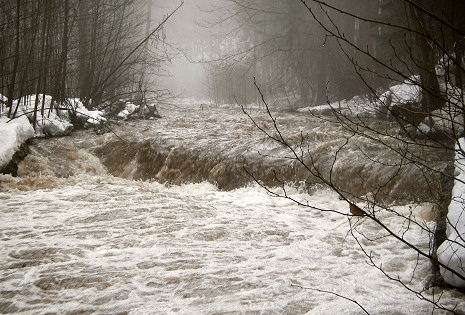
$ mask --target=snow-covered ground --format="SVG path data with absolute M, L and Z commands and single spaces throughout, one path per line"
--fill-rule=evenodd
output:
M 342 100 L 328 104 L 324 104 L 316 106 L 305 107 L 298 110 L 300 112 L 310 112 L 317 115 L 326 115 L 330 114 L 334 111 L 342 115 L 352 117 L 375 117 L 380 114 L 388 112 L 388 108 L 395 106 L 407 106 L 410 104 L 415 104 L 421 102 L 421 89 L 418 85 L 419 80 L 419 76 L 413 76 L 400 84 L 398 84 L 393 86 L 383 93 L 376 99 L 370 98 L 367 95 L 363 96 L 356 96 L 349 100 Z
M 68 99 L 62 104 L 58 104 L 54 102 L 52 97 L 48 95 L 28 95 L 12 102 L 13 114 L 16 110 L 15 119 L 8 119 L 7 110 L 3 107 L 6 102 L 6 98 L 0 94 L 0 103 L 2 108 L 0 110 L 0 135 L 5 135 L 5 138 L 9 138 L 2 143 L 5 151 L 14 151 L 25 141 L 30 137 L 57 136 L 69 135 L 74 128 L 70 118 L 72 114 L 83 126 L 94 126 L 106 122 L 106 118 L 103 117 L 103 112 L 97 110 L 93 111 L 87 110 L 79 99 Z M 11 158 L 10 154 L 0 151 L 0 169 L 4 160 L 8 162 Z M 35 118 L 35 128 L 26 125 L 33 123 Z M 34 116 L 34 107 L 39 109 Z M 26 137 L 24 130 L 29 130 Z M 33 131 L 32 135 L 30 132 L 31 128 Z M 44 111 L 42 116 L 42 107 Z

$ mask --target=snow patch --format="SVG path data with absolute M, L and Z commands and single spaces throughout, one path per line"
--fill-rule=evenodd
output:
M 438 258 L 440 262 L 448 266 L 461 275 L 465 276 L 465 215 L 464 211 L 465 185 L 465 158 L 459 148 L 464 148 L 465 144 L 465 138 L 461 138 L 457 147 L 458 152 L 456 155 L 455 169 L 458 174 L 455 179 L 452 194 L 452 200 L 449 206 L 447 219 L 448 219 L 446 234 L 448 239 L 438 248 Z M 460 279 L 449 271 L 441 267 L 441 273 L 445 281 L 453 286 L 465 288 L 465 281 Z
M 393 86 L 386 92 L 381 96 L 381 100 L 385 99 L 391 101 L 389 106 L 402 106 L 407 104 L 418 103 L 421 101 L 422 94 L 421 93 L 421 89 L 418 83 L 420 79 L 419 76 L 413 76 L 401 84 Z
M 70 121 L 70 112 L 75 113 L 76 117 L 88 125 L 95 125 L 106 121 L 101 111 L 91 111 L 87 110 L 79 99 L 69 99 L 63 104 L 56 104 L 51 96 L 42 94 L 26 96 L 12 102 L 13 109 L 19 108 L 16 117 L 13 121 L 6 117 L 2 117 L 2 114 L 6 112 L 6 106 L 7 98 L 0 94 L 0 168 L 7 165 L 15 153 L 24 142 L 31 137 L 58 136 L 69 135 L 73 129 L 73 125 Z M 37 107 L 35 131 L 31 124 L 34 119 L 34 109 Z
M 344 116 L 353 117 L 374 117 L 381 113 L 387 113 L 386 108 L 394 106 L 402 106 L 419 103 L 421 100 L 421 89 L 418 84 L 419 80 L 419 76 L 413 76 L 402 83 L 394 86 L 393 86 L 381 95 L 376 103 L 367 96 L 356 96 L 348 100 L 342 100 L 323 105 L 313 106 L 298 109 L 297 112 L 310 112 L 316 115 L 331 115 L 334 111 Z
M 130 115 L 140 108 L 141 107 L 130 102 L 126 102 L 125 109 L 118 113 L 117 117 L 124 120 L 127 120 Z
M 99 124 L 106 121 L 101 111 L 91 111 L 87 110 L 79 99 L 68 99 L 62 104 L 56 103 L 50 95 L 38 94 L 40 95 L 31 95 L 23 97 L 18 100 L 13 101 L 13 108 L 19 107 L 19 112 L 27 117 L 31 123 L 34 121 L 34 109 L 37 108 L 36 114 L 35 137 L 52 136 L 60 136 L 69 135 L 73 129 L 73 125 L 71 122 L 71 114 L 74 114 L 77 120 L 81 122 L 85 127 Z M 45 110 L 42 112 L 42 107 Z
M 124 105 L 124 109 L 117 114 L 117 118 L 124 120 L 135 119 L 152 119 L 161 117 L 157 109 L 157 106 L 153 103 L 144 103 L 140 105 L 137 105 L 127 100 Z
M 316 115 L 329 115 L 335 112 L 345 116 L 356 117 L 354 116 L 363 117 L 371 117 L 375 116 L 377 109 L 370 101 L 366 96 L 356 96 L 349 100 L 343 100 L 322 105 L 301 108 L 296 111 L 301 112 L 310 112 Z
M 103 117 L 103 112 L 98 110 L 93 111 L 89 111 L 84 105 L 80 99 L 76 98 L 71 98 L 73 99 L 68 99 L 65 103 L 67 108 L 71 109 L 71 112 L 75 114 L 77 119 L 84 123 L 84 127 L 91 125 L 91 126 L 98 125 L 102 123 L 107 121 L 105 117 Z
M 28 120 L 25 116 L 23 116 L 16 119 L 9 121 L 9 119 L 5 117 L 0 117 L 0 169 L 7 165 L 15 153 L 23 143 L 34 135 L 34 131 Z
M 36 112 L 36 118 L 35 135 L 36 137 L 69 135 L 73 128 L 73 125 L 65 117 L 61 117 L 57 111 L 59 107 L 57 103 L 53 101 L 52 96 L 40 94 L 38 95 L 31 95 L 23 97 L 18 100 L 14 100 L 12 105 L 15 109 L 17 105 L 20 112 L 28 118 L 30 122 L 34 122 L 34 112 Z M 36 107 L 38 110 L 34 111 Z M 43 111 L 39 110 L 43 108 Z

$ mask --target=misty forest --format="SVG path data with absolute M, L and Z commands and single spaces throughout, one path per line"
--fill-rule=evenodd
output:
M 455 0 L 0 0 L 0 314 L 465 314 L 465 2 Z

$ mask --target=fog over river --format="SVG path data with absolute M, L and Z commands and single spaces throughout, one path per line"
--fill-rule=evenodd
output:
M 390 281 L 377 269 L 369 265 L 367 257 L 360 249 L 361 244 L 386 271 L 418 291 L 424 289 L 431 279 L 431 264 L 383 233 L 374 223 L 363 219 L 301 207 L 288 200 L 270 196 L 244 172 L 244 166 L 267 184 L 276 184 L 275 173 L 288 183 L 287 190 L 294 198 L 319 208 L 349 212 L 348 204 L 331 191 L 320 186 L 289 159 L 272 158 L 268 155 L 284 157 L 288 152 L 258 131 L 238 107 L 220 108 L 193 104 L 161 108 L 162 119 L 150 121 L 132 121 L 113 127 L 114 132 L 98 136 L 92 130 L 76 132 L 69 137 L 35 140 L 30 153 L 19 167 L 20 177 L 0 176 L 1 217 L 0 224 L 0 313 L 49 314 L 360 314 L 365 312 L 358 305 L 333 293 L 355 300 L 370 314 L 430 314 L 433 307 L 394 281 Z M 321 158 L 316 163 L 322 167 L 331 162 L 344 140 L 346 131 L 328 121 L 316 123 L 316 118 L 309 115 L 286 113 L 279 116 L 282 130 L 291 143 L 299 142 L 303 134 L 310 153 Z M 364 160 L 372 157 L 391 159 L 397 158 L 365 140 L 356 139 L 342 149 L 333 173 L 340 177 L 338 183 L 355 194 L 366 194 L 370 176 L 388 176 L 389 169 L 380 169 Z M 405 201 L 412 196 L 427 196 L 429 192 L 414 169 L 406 169 L 404 179 L 387 185 L 388 192 Z M 424 291 L 425 298 L 436 299 L 442 294 L 440 303 L 464 310 L 463 295 L 456 290 Z M 418 226 L 410 226 L 403 236 L 421 248 L 427 249 L 430 241 Z M 380 218 L 400 234 L 407 229 L 402 218 L 380 214 Z M 400 202 L 395 211 L 420 217 L 425 214 L 425 208 Z M 270 120 L 256 108 L 249 109 L 259 125 L 270 129 Z M 358 244 L 350 232 L 351 225 L 355 227 Z M 431 222 L 424 222 L 425 226 L 433 227 Z

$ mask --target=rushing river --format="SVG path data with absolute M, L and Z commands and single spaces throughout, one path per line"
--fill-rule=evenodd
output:
M 299 174 L 299 169 L 287 159 L 276 159 L 268 156 L 285 156 L 285 150 L 258 131 L 238 109 L 206 109 L 196 106 L 165 109 L 163 120 L 124 123 L 114 128 L 115 134 L 96 135 L 91 131 L 82 131 L 65 138 L 35 140 L 31 153 L 19 167 L 19 177 L 0 176 L 1 219 L 0 224 L 0 313 L 50 314 L 360 314 L 364 311 L 355 303 L 340 296 L 355 300 L 371 314 L 431 314 L 432 304 L 423 301 L 394 281 L 390 281 L 377 269 L 369 265 L 367 256 L 359 249 L 362 245 L 391 276 L 401 279 L 413 289 L 422 290 L 431 280 L 431 264 L 383 233 L 376 225 L 363 219 L 301 207 L 289 200 L 270 196 L 244 173 L 243 165 L 266 183 L 273 184 L 275 174 L 296 185 L 287 186 L 287 192 L 297 199 L 317 207 L 348 212 L 348 204 L 332 192 L 323 188 L 308 189 L 312 179 Z M 329 122 L 316 125 L 313 117 L 283 113 L 283 132 L 288 132 L 290 141 L 299 141 L 300 131 L 313 126 L 307 133 L 316 142 L 311 150 L 324 156 L 321 163 L 339 147 L 345 132 Z M 425 297 L 436 299 L 442 294 L 440 303 L 464 309 L 463 294 L 455 290 L 428 290 L 424 292 Z M 342 164 L 335 166 L 335 173 L 343 175 L 344 165 L 361 146 L 381 159 L 381 153 L 358 141 L 355 147 L 348 146 Z M 420 247 L 428 248 L 430 238 L 413 225 L 403 236 Z M 406 228 L 401 218 L 385 215 L 382 219 L 400 233 Z M 403 195 L 427 193 L 418 184 Z M 363 160 L 352 157 L 352 166 L 363 172 Z M 410 184 L 399 180 L 389 192 L 395 192 Z M 257 122 L 267 128 L 266 116 L 256 113 Z M 425 213 L 425 207 L 418 206 L 411 212 L 419 217 Z M 394 208 L 409 215 L 412 208 L 407 205 Z M 353 183 L 355 194 L 367 188 Z M 359 243 L 348 233 L 353 225 Z

